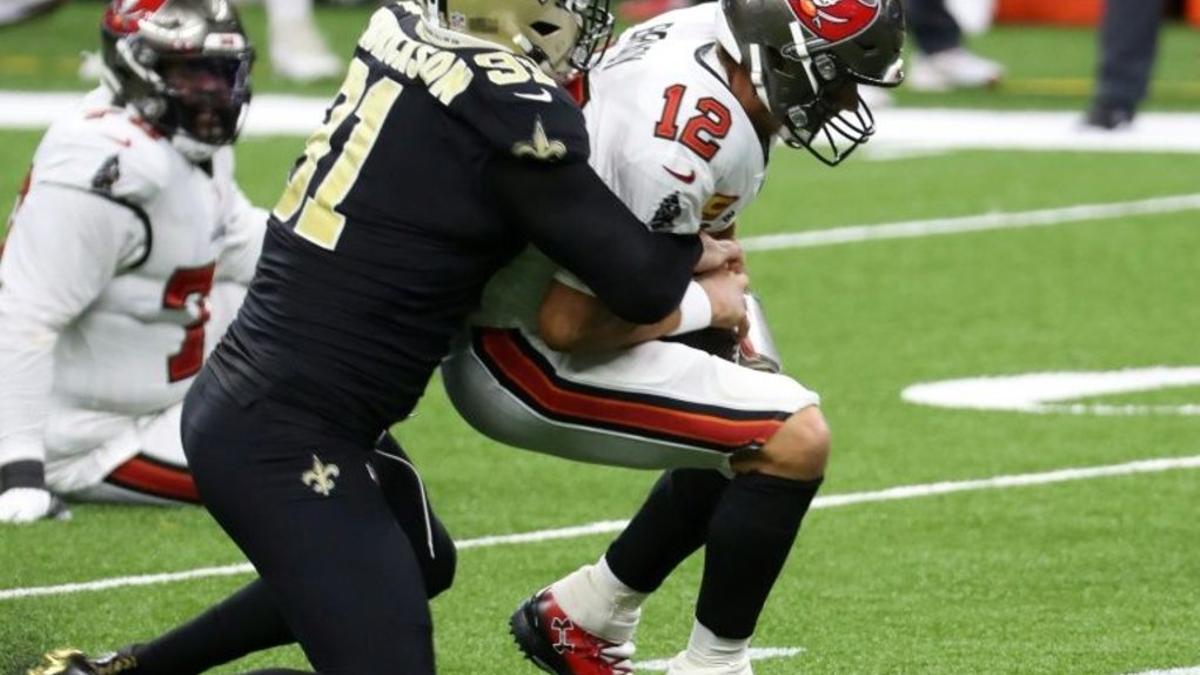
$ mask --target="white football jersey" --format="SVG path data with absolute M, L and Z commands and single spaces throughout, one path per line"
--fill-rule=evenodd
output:
M 683 234 L 726 229 L 759 192 L 765 177 L 766 151 L 747 114 L 730 89 L 724 66 L 719 62 L 716 29 L 719 3 L 708 3 L 667 13 L 627 30 L 589 76 L 589 99 L 584 110 L 591 142 L 593 168 L 638 217 L 656 229 Z
M 50 127 L 35 154 L 27 187 L 10 221 L 10 232 L 0 260 L 0 464 L 22 458 L 40 458 L 35 447 L 46 403 L 132 415 L 152 414 L 179 402 L 219 336 L 210 333 L 208 295 L 216 280 L 249 283 L 260 251 L 266 212 L 252 207 L 234 183 L 232 149 L 222 148 L 205 167 L 189 163 L 171 144 L 128 110 L 111 106 L 108 91 L 97 90 L 75 112 Z
M 637 217 L 656 230 L 685 234 L 726 229 L 763 188 L 767 152 L 744 109 L 729 88 L 725 71 L 717 56 L 716 14 L 719 3 L 709 3 L 670 12 L 627 30 L 589 75 L 589 96 L 583 108 L 589 132 L 592 168 Z M 497 274 L 485 289 L 480 311 L 472 318 L 472 324 L 536 330 L 536 314 L 547 283 L 553 278 L 586 291 L 579 281 L 564 271 L 558 272 L 544 255 L 531 246 Z

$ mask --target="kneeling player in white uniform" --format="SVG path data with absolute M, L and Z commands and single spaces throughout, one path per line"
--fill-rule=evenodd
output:
M 642 603 L 689 554 L 706 546 L 705 570 L 689 647 L 671 662 L 669 673 L 749 674 L 748 641 L 825 471 L 830 439 L 815 394 L 787 376 L 734 364 L 742 358 L 764 367 L 770 361 L 753 355 L 753 346 L 710 331 L 682 336 L 683 343 L 656 339 L 710 326 L 705 291 L 690 295 L 675 316 L 656 326 L 634 326 L 617 321 L 575 281 L 530 252 L 492 281 L 472 335 L 443 366 L 446 387 L 460 412 L 481 432 L 508 444 L 585 461 L 640 467 L 675 467 L 663 476 L 633 521 L 596 565 L 586 566 L 533 596 L 514 613 L 511 626 L 522 650 L 542 669 L 561 674 L 629 673 L 633 637 Z M 729 0 L 666 14 L 629 30 L 592 73 L 587 114 L 593 166 L 619 196 L 652 227 L 682 234 L 732 235 L 733 221 L 761 188 L 771 138 L 778 133 L 790 146 L 807 148 L 826 163 L 837 164 L 873 133 L 873 119 L 857 95 L 857 84 L 894 86 L 901 81 L 902 10 L 898 0 L 768 1 Z M 713 288 L 704 277 L 697 281 L 703 291 Z
M 159 13 L 178 13 L 180 24 L 174 32 L 139 24 L 140 18 L 164 5 L 163 0 L 114 3 L 102 19 L 106 84 L 89 95 L 76 111 L 52 125 L 40 145 L 13 216 L 0 263 L 0 522 L 20 522 L 66 515 L 59 494 L 90 500 L 161 503 L 198 501 L 180 444 L 180 407 L 187 388 L 238 309 L 259 254 L 267 215 L 250 204 L 234 182 L 232 148 L 249 98 L 248 79 L 253 54 L 234 11 L 225 4 L 209 23 L 197 24 L 186 0 L 172 0 Z

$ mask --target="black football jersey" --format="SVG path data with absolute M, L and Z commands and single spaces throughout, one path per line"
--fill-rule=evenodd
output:
M 376 11 L 358 44 L 345 81 L 319 129 L 312 134 L 271 217 L 258 270 L 240 314 L 209 363 L 215 375 L 232 394 L 244 402 L 265 395 L 302 405 L 346 426 L 371 435 L 409 414 L 467 314 L 477 305 L 485 281 L 527 243 L 520 231 L 504 221 L 483 177 L 486 165 L 499 155 L 540 163 L 586 162 L 589 144 L 582 115 L 570 96 L 528 58 L 424 23 L 414 3 L 396 3 Z

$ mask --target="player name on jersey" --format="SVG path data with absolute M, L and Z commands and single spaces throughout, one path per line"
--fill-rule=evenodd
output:
M 360 38 L 358 46 L 394 70 L 410 79 L 419 79 L 425 83 L 430 94 L 444 105 L 449 105 L 470 86 L 474 74 L 468 66 L 456 53 L 437 47 L 435 36 L 427 35 L 423 36 L 427 41 L 414 40 L 402 30 L 396 15 L 388 9 L 380 9 L 372 17 L 368 28 Z M 413 3 L 399 3 L 403 7 L 419 15 L 421 9 Z M 418 30 L 426 25 L 420 23 Z

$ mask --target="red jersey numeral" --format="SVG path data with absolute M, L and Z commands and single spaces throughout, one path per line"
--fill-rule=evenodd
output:
M 665 103 L 662 115 L 655 127 L 654 136 L 670 140 L 676 140 L 705 160 L 710 162 L 722 146 L 716 142 L 725 138 L 731 130 L 732 116 L 728 108 L 715 98 L 707 97 L 700 99 L 695 106 L 698 114 L 688 119 L 680 135 L 677 120 L 687 86 L 680 84 L 669 86 L 664 92 Z
M 199 306 L 199 315 L 195 321 L 185 327 L 185 335 L 180 351 L 168 358 L 167 365 L 169 382 L 176 382 L 193 376 L 199 372 L 203 364 L 205 341 L 205 327 L 211 315 L 206 302 L 212 289 L 215 270 L 215 264 L 211 263 L 205 266 L 194 268 L 181 268 L 175 271 L 167 282 L 163 300 L 163 309 L 187 311 L 189 298 Z
M 665 105 L 662 115 L 655 128 L 655 136 L 669 140 L 676 140 L 678 136 L 678 127 L 676 123 L 683 97 L 686 91 L 686 86 L 681 84 L 669 86 L 664 92 Z

